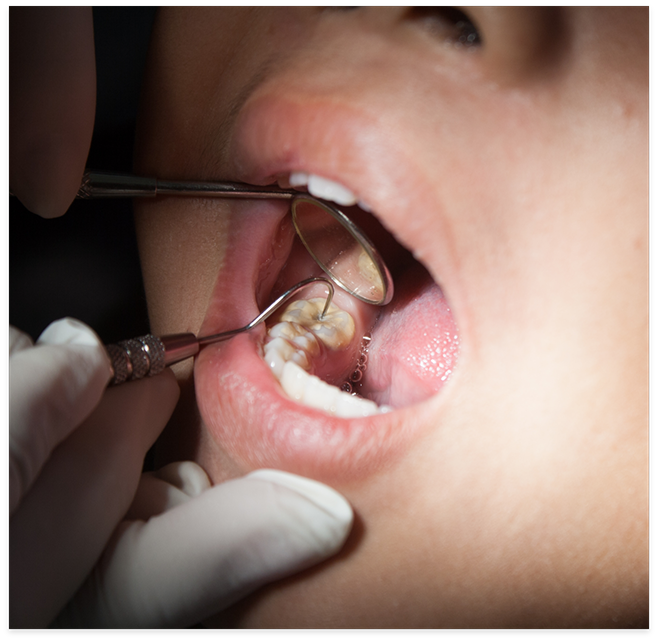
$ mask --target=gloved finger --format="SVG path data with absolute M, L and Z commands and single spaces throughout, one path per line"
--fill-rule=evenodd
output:
M 262 470 L 245 477 L 218 485 L 148 521 L 124 522 L 117 531 L 93 574 L 55 623 L 62 627 L 182 627 L 192 625 L 218 612 L 265 584 L 305 569 L 336 553 L 343 545 L 351 528 L 353 516 L 351 507 L 340 494 L 320 483 L 278 471 Z
M 34 346 L 34 344 L 30 336 L 10 325 L 9 332 L 8 350 L 10 358 L 19 352 Z
M 9 24 L 10 38 L 10 188 L 28 209 L 46 218 L 59 216 L 65 213 L 79 188 L 89 150 L 93 129 L 96 94 L 96 79 L 92 11 L 90 7 L 11 7 Z
M 42 627 L 49 624 L 72 596 L 95 565 L 114 530 L 128 509 L 138 484 L 145 454 L 167 422 L 178 399 L 179 390 L 173 373 L 169 369 L 160 375 L 108 390 L 90 417 L 65 441 L 56 449 L 10 521 L 10 626 L 15 627 Z
M 204 470 L 197 464 L 191 461 L 185 461 L 172 463 L 156 471 L 142 474 L 138 488 L 129 510 L 126 516 L 126 520 L 147 520 L 197 496 L 212 486 L 211 482 Z
M 31 341 L 25 334 L 11 327 L 9 410 L 9 437 L 10 515 L 37 476 L 53 449 L 71 433 L 91 412 L 98 403 L 110 378 L 110 361 L 100 340 L 89 327 L 78 321 L 67 318 L 51 324 L 42 334 L 35 347 L 28 349 Z

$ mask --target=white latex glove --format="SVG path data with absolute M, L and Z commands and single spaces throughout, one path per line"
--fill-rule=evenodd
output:
M 67 318 L 48 327 L 34 347 L 26 334 L 10 329 L 10 621 L 11 627 L 42 627 L 50 624 L 61 611 L 57 626 L 161 627 L 190 625 L 218 611 L 263 584 L 310 566 L 340 550 L 351 526 L 352 510 L 341 496 L 321 484 L 280 472 L 264 471 L 211 488 L 205 473 L 194 463 L 175 464 L 156 474 L 140 475 L 144 455 L 169 418 L 178 398 L 178 388 L 171 372 L 104 391 L 110 368 L 101 343 L 89 327 Z
M 56 622 L 58 627 L 117 627 L 144 628 L 189 626 L 219 612 L 266 583 L 290 575 L 315 564 L 336 553 L 343 545 L 352 524 L 352 511 L 345 499 L 330 488 L 314 481 L 275 470 L 260 470 L 241 478 L 212 487 L 204 471 L 196 463 L 188 462 L 170 464 L 157 473 L 144 475 L 131 510 L 114 535 L 92 575 Z

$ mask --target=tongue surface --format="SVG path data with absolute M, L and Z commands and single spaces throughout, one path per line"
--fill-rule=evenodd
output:
M 369 351 L 368 368 L 361 394 L 379 403 L 396 408 L 425 400 L 440 390 L 450 375 L 456 362 L 459 350 L 459 339 L 457 329 L 446 301 L 441 291 L 424 269 L 419 267 L 406 274 L 396 286 L 396 298 L 384 312 L 374 330 Z

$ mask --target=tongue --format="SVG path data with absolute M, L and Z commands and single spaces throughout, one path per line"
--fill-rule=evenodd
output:
M 450 375 L 457 359 L 459 348 L 459 339 L 456 326 L 441 290 L 422 267 L 418 265 L 405 274 L 396 285 L 396 297 L 382 315 L 374 330 L 369 351 L 369 361 L 364 383 L 360 393 L 371 400 L 397 408 L 425 400 L 440 390 Z

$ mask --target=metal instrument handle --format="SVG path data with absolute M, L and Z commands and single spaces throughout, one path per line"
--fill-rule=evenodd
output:
M 125 340 L 105 346 L 112 364 L 112 378 L 109 385 L 114 386 L 130 381 L 138 380 L 147 376 L 154 376 L 160 373 L 168 366 L 195 355 L 199 350 L 199 344 L 194 334 L 186 333 L 158 337 L 150 334 L 132 339 Z
M 312 277 L 299 282 L 281 295 L 262 312 L 248 324 L 241 328 L 199 338 L 191 333 L 172 334 L 159 337 L 150 334 L 105 346 L 112 363 L 112 378 L 109 384 L 113 386 L 161 373 L 166 367 L 196 355 L 202 347 L 229 339 L 238 334 L 249 330 L 265 320 L 284 304 L 299 290 L 314 283 L 323 283 L 328 287 L 328 293 L 325 305 L 320 317 L 322 319 L 329 309 L 334 293 L 334 285 L 324 277 Z
M 113 172 L 108 172 L 85 170 L 81 185 L 76 197 L 80 199 L 152 197 L 170 195 L 196 197 L 207 197 L 253 199 L 290 199 L 299 194 L 297 190 L 285 189 L 274 186 L 257 186 L 234 182 L 173 181 Z

